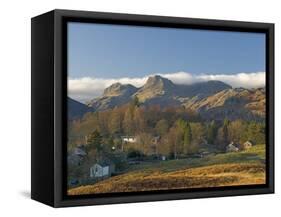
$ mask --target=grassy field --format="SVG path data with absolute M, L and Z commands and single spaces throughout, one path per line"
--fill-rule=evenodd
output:
M 115 176 L 92 185 L 81 186 L 68 190 L 68 195 L 75 195 L 99 193 L 120 192 L 148 191 L 153 190 L 176 189 L 208 187 L 229 186 L 240 185 L 263 184 L 265 183 L 265 145 L 257 145 L 246 151 L 213 155 L 202 158 L 195 158 L 176 160 L 149 162 L 131 166 L 127 172 L 121 175 Z

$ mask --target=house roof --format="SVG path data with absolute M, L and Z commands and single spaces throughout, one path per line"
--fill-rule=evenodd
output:
M 103 167 L 112 165 L 113 163 L 110 159 L 106 158 L 106 159 L 101 160 L 96 163 L 97 164 Z
M 110 166 L 110 164 L 104 162 L 102 163 L 95 163 L 103 167 Z

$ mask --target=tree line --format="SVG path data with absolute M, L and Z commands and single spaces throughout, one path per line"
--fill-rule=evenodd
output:
M 243 143 L 249 140 L 256 144 L 265 143 L 265 123 L 261 122 L 238 120 L 229 121 L 227 118 L 223 121 L 205 121 L 196 113 L 183 107 L 166 107 L 162 110 L 160 106 L 155 105 L 151 106 L 144 106 L 140 104 L 137 97 L 128 104 L 104 111 L 88 113 L 80 120 L 73 121 L 70 125 L 69 132 L 69 147 L 73 147 L 77 144 L 87 143 L 89 150 L 94 150 L 95 153 L 109 153 L 121 149 L 131 157 L 132 153 L 146 156 L 153 155 L 165 155 L 174 158 L 184 155 L 197 153 L 203 143 L 215 146 L 218 149 L 223 151 L 230 142 Z M 123 144 L 120 136 L 132 136 L 136 138 L 136 143 L 131 143 Z

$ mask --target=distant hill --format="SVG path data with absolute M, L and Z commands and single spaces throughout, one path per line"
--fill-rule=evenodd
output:
M 78 118 L 82 118 L 85 113 L 93 111 L 93 109 L 84 104 L 81 103 L 68 97 L 67 101 L 68 105 L 68 118 L 71 120 Z
M 163 106 L 178 106 L 182 105 L 184 101 L 188 100 L 191 98 L 196 97 L 199 99 L 206 97 L 219 92 L 219 91 L 227 89 L 231 89 L 231 86 L 219 81 L 211 81 L 199 83 L 188 85 L 179 85 L 175 84 L 171 81 L 158 75 L 149 77 L 145 84 L 141 87 L 137 88 L 131 85 L 123 85 L 119 83 L 112 84 L 111 86 L 105 89 L 103 95 L 100 97 L 92 100 L 87 104 L 92 108 L 97 111 L 104 110 L 116 107 L 124 104 L 129 102 L 136 96 L 138 97 L 139 101 L 145 105 L 150 105 L 157 104 Z

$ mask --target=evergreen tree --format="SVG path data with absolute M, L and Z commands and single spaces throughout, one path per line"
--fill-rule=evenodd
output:
M 91 150 L 93 149 L 97 151 L 97 152 L 101 152 L 102 150 L 102 137 L 99 132 L 98 130 L 94 130 L 91 134 L 88 135 L 87 140 L 88 149 Z
M 229 143 L 228 134 L 228 129 L 230 121 L 226 118 L 224 120 L 222 130 L 223 128 L 222 132 L 223 130 L 223 139 L 224 145 L 228 145 L 226 144 Z
M 208 123 L 207 130 L 207 142 L 210 144 L 214 144 L 217 134 L 217 127 L 215 121 L 212 121 L 209 125 Z
M 184 144 L 183 142 L 184 148 L 184 152 L 186 155 L 189 151 L 191 144 L 192 139 L 192 135 L 191 128 L 189 123 L 187 123 L 184 130 Z

